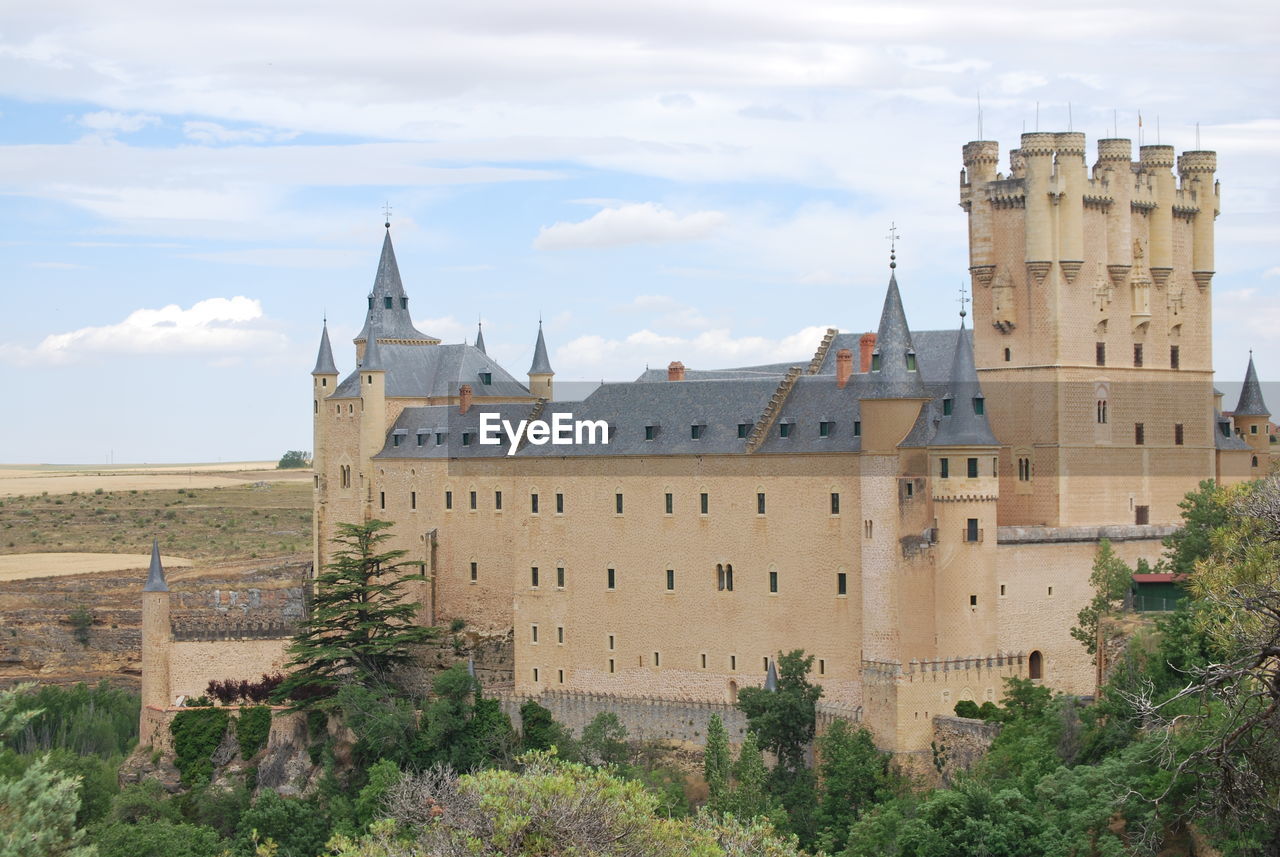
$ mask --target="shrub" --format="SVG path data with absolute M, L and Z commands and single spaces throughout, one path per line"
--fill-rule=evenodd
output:
M 242 710 L 236 722 L 235 733 L 240 747 L 242 758 L 248 760 L 258 752 L 265 744 L 269 734 L 271 723 L 271 709 L 265 706 L 259 706 Z
M 215 831 L 207 827 L 164 820 L 146 820 L 136 824 L 114 822 L 95 829 L 93 838 L 97 846 L 98 857 L 219 857 L 223 852 L 223 844 Z
M 290 450 L 283 454 L 277 466 L 280 469 L 303 468 L 310 467 L 312 462 L 311 456 L 308 452 L 299 450 Z
M 204 708 L 193 710 L 185 710 L 177 713 L 169 726 L 174 740 L 175 758 L 174 763 L 180 772 L 183 783 L 189 786 L 208 781 L 212 775 L 212 756 L 224 737 L 228 726 L 229 718 L 227 711 L 217 708 Z
M 83 647 L 87 647 L 89 642 L 89 634 L 93 621 L 93 613 L 85 605 L 80 605 L 70 613 L 69 619 L 73 629 L 73 634 L 75 638 Z
M 977 703 L 972 700 L 961 700 L 955 704 L 955 712 L 956 716 L 967 718 L 977 719 L 981 719 L 981 712 Z

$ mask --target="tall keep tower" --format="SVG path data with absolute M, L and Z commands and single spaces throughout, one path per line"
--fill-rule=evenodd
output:
M 157 542 L 153 541 L 153 547 L 148 576 L 142 594 L 141 690 L 140 741 L 145 744 L 150 742 L 152 724 L 147 715 L 147 707 L 165 708 L 170 705 L 169 647 L 171 640 L 170 611 L 170 595 L 161 561 Z
M 1213 224 L 1219 208 L 1215 152 L 1186 152 L 1175 162 L 1173 146 L 1143 146 L 1135 163 L 1128 139 L 1100 139 L 1095 166 L 1086 168 L 1084 134 L 1072 132 L 1022 134 L 1021 147 L 1009 152 L 1009 174 L 999 173 L 999 143 L 973 141 L 964 146 L 960 204 L 968 213 L 974 313 L 974 349 L 996 436 L 1006 443 L 1001 468 L 1001 524 L 1063 526 L 1114 523 L 1172 523 L 1178 519 L 1177 501 L 1214 469 L 1210 294 L 1213 270 Z

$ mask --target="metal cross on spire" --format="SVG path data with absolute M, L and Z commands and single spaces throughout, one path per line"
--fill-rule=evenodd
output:
M 896 240 L 899 235 L 895 222 L 892 222 L 887 237 L 890 241 L 891 245 L 890 266 L 891 269 L 896 268 Z
M 392 212 L 392 208 L 389 203 L 389 201 L 385 202 L 383 211 L 385 220 L 384 226 L 389 229 L 390 225 L 390 219 Z
M 967 316 L 966 306 L 971 300 L 967 294 L 967 286 L 962 282 L 959 291 L 959 296 L 958 301 L 960 305 L 960 310 L 959 314 L 962 320 Z

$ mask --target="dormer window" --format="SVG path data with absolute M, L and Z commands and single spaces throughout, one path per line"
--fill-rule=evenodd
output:
M 408 299 L 406 295 L 400 299 L 401 303 L 401 309 L 407 309 Z
M 368 309 L 372 309 L 374 305 L 374 299 L 372 295 L 368 297 Z
M 985 411 L 984 397 L 975 397 L 973 400 L 973 407 L 975 415 L 984 415 Z
M 705 424 L 701 423 L 692 423 L 690 429 L 690 433 L 691 439 L 697 440 L 702 438 L 705 430 Z
M 819 436 L 825 438 L 830 436 L 834 426 L 834 422 L 829 420 L 819 421 Z
M 951 416 L 953 412 L 953 401 L 950 397 L 943 400 L 943 416 Z
M 879 352 L 875 352 L 872 354 L 871 365 L 871 372 L 877 372 L 881 370 L 881 356 Z
M 491 385 L 492 381 L 492 372 L 480 372 L 479 375 L 481 383 L 486 386 Z
M 746 438 L 749 436 L 752 426 L 751 422 L 740 422 L 737 427 L 738 433 L 738 438 Z
M 394 308 L 394 299 L 390 296 L 385 296 L 384 299 L 384 306 L 386 309 L 390 309 Z
M 793 428 L 793 423 L 789 421 L 782 421 L 779 426 L 779 433 L 780 437 L 786 438 L 790 436 Z
M 651 424 L 645 426 L 645 441 L 653 441 L 656 437 L 658 426 Z
M 914 352 L 908 352 L 906 355 L 906 367 L 908 371 L 913 372 L 917 371 L 917 367 L 916 356 Z

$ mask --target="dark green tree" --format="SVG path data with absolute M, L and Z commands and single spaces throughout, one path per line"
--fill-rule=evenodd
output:
M 415 564 L 398 562 L 406 551 L 381 549 L 389 535 L 390 521 L 372 520 L 362 524 L 338 523 L 333 560 L 318 577 L 311 615 L 289 646 L 293 671 L 277 691 L 278 698 L 293 698 L 301 708 L 316 697 L 329 698 L 343 682 L 368 686 L 390 684 L 396 668 L 410 661 L 415 647 L 431 639 L 435 630 L 418 624 L 419 604 L 404 599 L 404 586 L 418 575 L 404 571 Z
M 434 677 L 432 701 L 425 708 L 415 747 L 415 764 L 421 768 L 442 763 L 460 772 L 488 767 L 509 757 L 514 749 L 514 730 L 497 700 L 486 699 L 481 696 L 479 683 L 462 664 L 457 664 Z
M 1077 625 L 1070 629 L 1071 636 L 1083 644 L 1089 654 L 1096 655 L 1098 627 L 1102 617 L 1118 610 L 1125 602 L 1132 584 L 1132 571 L 1126 563 L 1114 553 L 1109 540 L 1103 538 L 1099 543 L 1089 580 L 1095 597 L 1078 612 Z
M 776 665 L 778 674 L 777 689 L 772 691 L 761 688 L 745 688 L 739 692 L 738 707 L 747 717 L 749 730 L 757 735 L 761 747 L 773 753 L 781 767 L 793 771 L 804 770 L 807 748 L 815 735 L 816 703 L 822 694 L 822 687 L 809 683 L 807 679 L 815 658 L 798 649 L 778 657 Z
M 571 735 L 563 725 L 556 721 L 550 711 L 533 700 L 527 700 L 521 707 L 520 711 L 522 726 L 521 734 L 524 751 L 545 750 L 555 747 L 560 758 L 572 760 L 577 758 L 577 746 Z
M 630 746 L 627 741 L 627 730 L 614 712 L 600 712 L 584 727 L 580 741 L 584 762 L 619 765 L 627 763 L 630 753 Z
M 714 713 L 708 722 L 706 743 L 704 750 L 703 775 L 708 787 L 708 802 L 713 804 L 722 797 L 729 782 L 731 758 L 726 730 L 719 715 Z
M 1195 571 L 1196 561 L 1209 556 L 1213 549 L 1212 538 L 1215 531 L 1230 522 L 1229 491 L 1218 485 L 1212 480 L 1203 480 L 1196 491 L 1189 492 L 1179 504 L 1182 511 L 1182 526 L 1163 540 L 1165 551 L 1160 564 L 1167 570 L 1179 574 L 1190 574 Z
M 867 809 L 890 798 L 894 790 L 895 780 L 890 767 L 890 756 L 876 749 L 870 732 L 864 728 L 855 731 L 844 720 L 836 720 L 817 742 L 820 777 L 818 819 L 821 845 L 824 851 L 835 852 L 845 846 L 849 828 Z
M 298 450 L 290 450 L 283 454 L 277 466 L 278 469 L 290 469 L 311 467 L 312 459 L 309 452 Z

